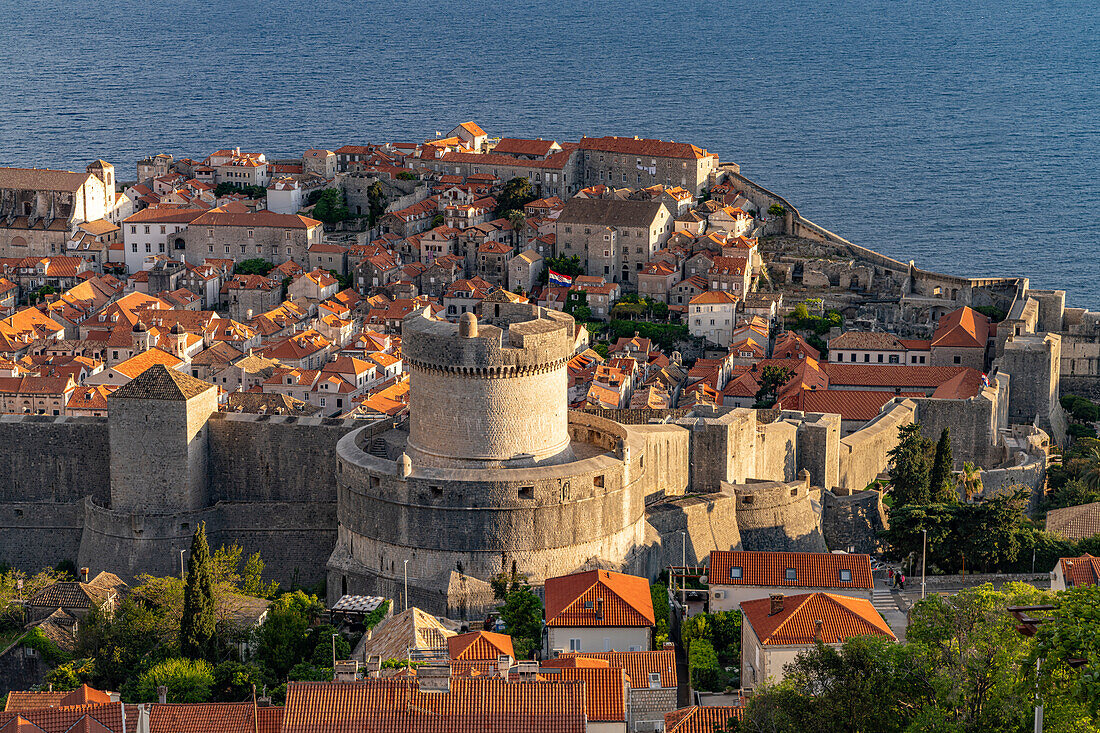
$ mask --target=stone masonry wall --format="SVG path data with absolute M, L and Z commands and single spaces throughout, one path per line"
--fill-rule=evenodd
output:
M 863 428 L 840 440 L 839 486 L 853 491 L 863 489 L 889 466 L 888 451 L 896 445 L 898 437 L 898 428 L 914 421 L 916 409 L 914 402 L 906 399 L 887 406 L 883 413 Z
M 109 463 L 110 453 L 106 418 L 87 418 L 4 415 L 0 417 L 0 502 L 75 502 L 90 494 L 103 504 L 109 500 Z

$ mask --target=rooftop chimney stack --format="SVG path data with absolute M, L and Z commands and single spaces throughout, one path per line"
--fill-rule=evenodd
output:
M 777 614 L 783 611 L 784 607 L 784 594 L 770 594 L 770 609 L 769 616 Z
M 596 598 L 596 620 L 603 620 L 603 598 Z
M 157 687 L 157 691 L 158 701 L 161 704 L 166 704 L 167 691 L 167 687 L 163 685 Z
M 437 662 L 433 661 L 424 663 L 417 670 L 417 682 L 421 692 L 431 693 L 450 692 L 450 661 Z
M 820 643 L 823 639 L 822 628 L 823 630 L 823 620 L 818 619 L 814 621 L 815 627 L 815 642 Z
M 90 572 L 88 567 L 81 567 L 79 571 L 80 577 L 80 581 L 83 583 L 89 583 L 89 572 Z

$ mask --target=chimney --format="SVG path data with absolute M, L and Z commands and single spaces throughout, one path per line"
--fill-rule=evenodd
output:
M 509 673 L 511 667 L 512 659 L 507 655 L 498 655 L 497 662 L 497 672 L 500 677 L 504 679 L 508 679 Z
M 341 682 L 352 682 L 356 680 L 358 675 L 359 663 L 357 660 L 340 660 L 335 663 L 334 674 L 334 681 Z
M 438 662 L 432 661 L 421 665 L 417 670 L 417 682 L 421 692 L 433 693 L 450 692 L 450 665 L 449 661 Z
M 603 620 L 603 598 L 596 598 L 596 620 Z
M 90 572 L 88 567 L 81 567 L 79 571 L 80 578 L 80 582 L 85 583 L 89 583 L 89 572 Z
M 823 627 L 823 620 L 818 619 L 814 621 L 815 629 L 815 637 L 814 635 L 815 642 L 820 643 L 823 639 L 822 631 Z
M 166 686 L 161 685 L 157 687 L 157 691 L 158 701 L 161 704 L 166 704 L 167 690 Z
M 770 607 L 769 616 L 777 614 L 783 611 L 784 607 L 784 594 L 772 594 L 769 596 L 770 600 Z
M 518 678 L 520 682 L 533 682 L 537 680 L 538 662 L 531 660 L 529 661 L 520 661 L 518 664 Z

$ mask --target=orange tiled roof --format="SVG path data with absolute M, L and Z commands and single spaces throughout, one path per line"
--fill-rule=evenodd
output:
M 924 366 L 847 363 L 829 363 L 820 365 L 828 375 L 829 384 L 836 386 L 867 387 L 935 388 L 963 372 L 968 371 L 980 382 L 981 375 L 975 370 L 959 366 Z
M 558 682 L 581 682 L 585 683 L 587 717 L 589 722 L 626 722 L 627 681 L 625 672 L 621 668 L 605 667 L 574 667 L 554 667 L 554 672 L 543 674 L 543 679 Z
M 725 730 L 731 719 L 742 719 L 744 712 L 744 707 L 736 706 L 695 706 L 676 710 L 665 714 L 665 733 L 713 733 L 716 729 Z
M 1049 511 L 1046 518 L 1046 531 L 1058 534 L 1068 539 L 1078 540 L 1100 534 L 1100 501 L 1087 504 L 1057 509 Z
M 1100 585 L 1100 559 L 1087 554 L 1076 558 L 1063 558 L 1059 559 L 1067 587 L 1074 587 L 1086 585 Z
M 938 322 L 931 343 L 931 347 L 979 348 L 984 349 L 988 340 L 989 330 L 989 320 L 985 315 L 965 306 L 941 317 Z
M 806 553 L 755 551 L 712 551 L 709 558 L 710 584 L 805 588 L 873 588 L 869 555 L 862 554 Z M 841 569 L 852 572 L 852 581 L 841 581 L 840 574 Z M 786 576 L 787 569 L 795 569 L 795 579 L 789 581 Z M 732 577 L 731 569 L 741 567 L 741 578 Z
M 659 673 L 661 677 L 661 687 L 674 688 L 678 685 L 674 650 L 657 650 L 649 651 L 569 652 L 559 656 L 558 660 L 576 660 L 578 663 L 585 659 L 597 661 L 615 668 L 625 669 L 633 689 L 649 689 L 649 673 Z
M 655 620 L 649 583 L 645 578 L 603 570 L 594 570 L 575 574 L 547 579 L 545 583 L 545 616 L 547 626 L 576 627 L 598 626 L 625 627 L 654 626 Z
M 771 597 L 741 602 L 740 606 L 745 617 L 762 645 L 801 645 L 814 643 L 816 634 L 816 621 L 822 621 L 821 638 L 825 644 L 840 643 L 851 637 L 867 635 L 878 635 L 896 638 L 871 602 L 865 599 L 820 592 L 784 597 L 782 611 L 771 614 Z
M 88 733 L 103 733 L 107 731 L 114 733 L 123 733 L 124 728 L 123 719 L 124 712 L 122 703 L 105 703 L 70 706 L 58 706 L 25 711 L 18 713 L 0 713 L 0 729 L 7 733 L 16 729 L 21 733 L 28 731 L 51 733 L 66 733 L 78 725 Z M 20 726 L 14 729 L 7 727 L 17 716 L 30 723 L 36 728 Z M 136 721 L 127 721 L 127 726 L 133 723 L 136 730 Z M 81 723 L 86 717 L 91 720 Z
M 252 702 L 240 703 L 161 704 L 151 705 L 149 723 L 150 733 L 256 733 L 258 720 L 256 715 L 257 709 Z
M 580 142 L 580 149 L 631 155 L 685 159 L 697 159 L 708 157 L 708 152 L 688 143 L 680 143 L 651 139 L 641 139 L 630 137 L 622 137 L 606 136 L 597 138 L 583 137 Z
M 482 631 L 477 631 L 450 637 L 447 641 L 449 657 L 453 660 L 465 661 L 482 660 L 496 660 L 499 656 L 504 655 L 515 658 L 512 640 L 509 635 Z
M 325 682 L 289 682 L 282 733 L 343 733 L 347 731 L 366 731 L 380 733 L 585 733 L 585 684 L 572 681 L 551 682 L 539 681 L 524 682 L 483 677 L 452 677 L 449 691 L 425 692 L 420 690 L 416 679 L 369 680 L 351 683 Z

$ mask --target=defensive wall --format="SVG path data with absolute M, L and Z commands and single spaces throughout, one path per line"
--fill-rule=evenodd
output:
M 887 528 L 888 522 L 882 499 L 882 492 L 874 489 L 850 492 L 839 487 L 831 491 L 822 491 L 822 531 L 826 544 L 830 549 L 849 550 L 859 553 L 876 554 L 883 549 L 878 533 Z
M 745 484 L 725 485 L 722 490 L 732 492 L 735 497 L 737 522 L 744 550 L 752 551 L 777 550 L 796 552 L 825 552 L 826 548 L 819 521 L 819 512 L 813 506 L 809 472 L 805 470 L 797 481 L 751 481 Z
M 716 493 L 671 498 L 647 507 L 646 518 L 649 525 L 646 542 L 648 549 L 642 570 L 648 577 L 655 578 L 669 565 L 680 565 L 683 560 L 692 565 L 704 564 L 712 550 L 742 549 L 735 498 L 731 491 L 725 489 Z
M 335 448 L 340 437 L 361 424 L 351 420 L 217 413 L 210 415 L 204 432 L 210 481 L 209 506 L 169 510 L 150 502 L 140 508 L 115 508 L 111 501 L 111 433 L 107 418 L 85 418 L 6 415 L 0 417 L 0 468 L 0 560 L 30 572 L 65 560 L 131 577 L 140 573 L 179 573 L 179 550 L 188 548 L 197 523 L 206 522 L 210 546 L 238 542 L 247 554 L 261 552 L 268 576 L 281 582 L 313 583 L 324 577 L 324 565 L 336 537 Z M 140 446 L 160 437 L 146 430 L 144 421 L 116 434 L 116 439 Z M 154 461 L 144 461 L 144 470 L 154 473 L 164 469 Z
M 896 445 L 899 428 L 915 421 L 916 405 L 912 400 L 896 398 L 891 402 L 887 403 L 880 414 L 861 429 L 839 440 L 839 455 L 838 486 L 851 491 L 863 489 L 878 477 L 889 465 L 888 452 Z
M 945 399 L 926 397 L 909 397 L 916 407 L 916 421 L 921 424 L 923 434 L 931 440 L 937 441 L 944 427 L 950 429 L 954 468 L 958 469 L 967 461 L 982 466 L 995 466 L 1004 461 L 1005 455 L 1001 432 L 1008 427 L 1007 411 L 1009 396 L 1010 374 L 995 372 L 991 375 L 990 385 L 980 388 L 978 395 L 963 399 Z

